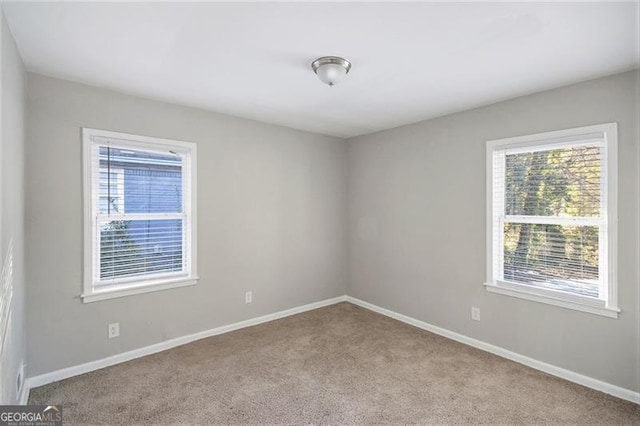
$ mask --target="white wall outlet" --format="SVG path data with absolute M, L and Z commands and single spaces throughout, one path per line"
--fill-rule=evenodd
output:
M 252 302 L 252 293 L 251 291 L 247 291 L 245 294 L 245 303 L 247 303 L 247 304 Z
M 476 307 L 472 307 L 471 310 L 471 316 L 472 320 L 479 321 L 481 320 L 480 313 L 480 308 Z
M 117 337 L 119 337 L 119 323 L 113 323 L 108 325 L 108 338 L 111 339 Z

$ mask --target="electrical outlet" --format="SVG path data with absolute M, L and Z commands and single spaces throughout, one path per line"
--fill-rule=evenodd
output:
M 247 291 L 245 294 L 245 303 L 247 303 L 247 304 L 252 302 L 252 293 L 251 291 Z
M 480 308 L 474 307 L 472 307 L 471 310 L 471 316 L 472 320 L 479 321 L 481 320 L 480 313 Z
M 108 325 L 108 338 L 111 339 L 117 337 L 119 337 L 119 323 L 113 323 Z

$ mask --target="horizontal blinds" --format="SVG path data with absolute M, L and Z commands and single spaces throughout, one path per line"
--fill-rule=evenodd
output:
M 504 171 L 500 171 L 505 180 L 504 210 L 506 215 L 527 215 L 577 217 L 600 217 L 601 163 L 601 146 L 594 146 L 583 146 L 545 151 L 510 154 L 507 150 L 505 154 Z
M 504 223 L 504 240 L 503 279 L 507 281 L 520 282 L 598 298 L 599 282 L 599 228 L 594 226 L 585 226 L 581 227 L 552 225 L 509 223 Z
M 493 170 L 494 254 L 494 269 L 499 279 L 592 297 L 598 297 L 601 287 L 602 243 L 604 235 L 603 192 L 604 185 L 603 154 L 602 140 L 588 143 L 565 144 L 555 149 L 499 149 L 494 152 Z
M 131 149 L 106 143 L 95 145 L 94 158 L 94 202 L 96 239 L 99 245 L 95 251 L 94 281 L 96 285 L 109 285 L 136 279 L 150 279 L 160 276 L 184 273 L 186 269 L 185 254 L 186 235 L 185 231 L 183 161 L 182 156 L 169 152 L 148 151 L 140 149 Z
M 116 148 L 106 145 L 98 148 L 99 196 L 100 200 L 99 209 L 99 214 L 124 213 L 174 213 L 183 211 L 183 200 L 182 157 L 168 152 L 164 154 L 135 150 Z
M 100 281 L 105 280 L 169 272 L 180 272 L 183 268 L 183 220 L 178 218 L 173 220 L 132 220 L 100 221 L 98 225 L 100 229 Z

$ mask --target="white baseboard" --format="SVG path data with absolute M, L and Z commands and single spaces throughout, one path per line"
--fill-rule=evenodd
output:
M 640 393 L 614 385 L 540 361 L 476 339 L 409 317 L 350 296 L 341 296 L 297 307 L 255 318 L 177 338 L 102 359 L 36 376 L 27 379 L 24 383 L 20 398 L 20 404 L 27 404 L 30 389 L 75 376 L 166 350 L 205 338 L 256 325 L 319 308 L 346 301 L 386 316 L 462 343 L 491 353 L 581 385 L 636 403 L 640 404 Z
M 590 388 L 606 393 L 625 400 L 640 404 L 640 393 L 608 383 L 559 367 L 522 355 L 488 343 L 412 318 L 347 295 L 346 301 L 372 311 L 442 336 L 522 364 L 541 371 Z
M 281 311 L 255 318 L 180 337 L 161 342 L 156 344 L 82 364 L 28 378 L 23 387 L 23 393 L 26 389 L 25 403 L 30 389 L 68 378 L 83 374 L 163 351 L 201 339 L 268 322 L 300 313 L 346 301 L 346 295 L 337 297 Z

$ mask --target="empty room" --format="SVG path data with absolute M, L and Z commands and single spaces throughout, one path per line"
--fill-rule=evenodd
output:
M 0 2 L 0 425 L 341 424 L 640 424 L 640 0 L 621 2 L 32 2 Z

